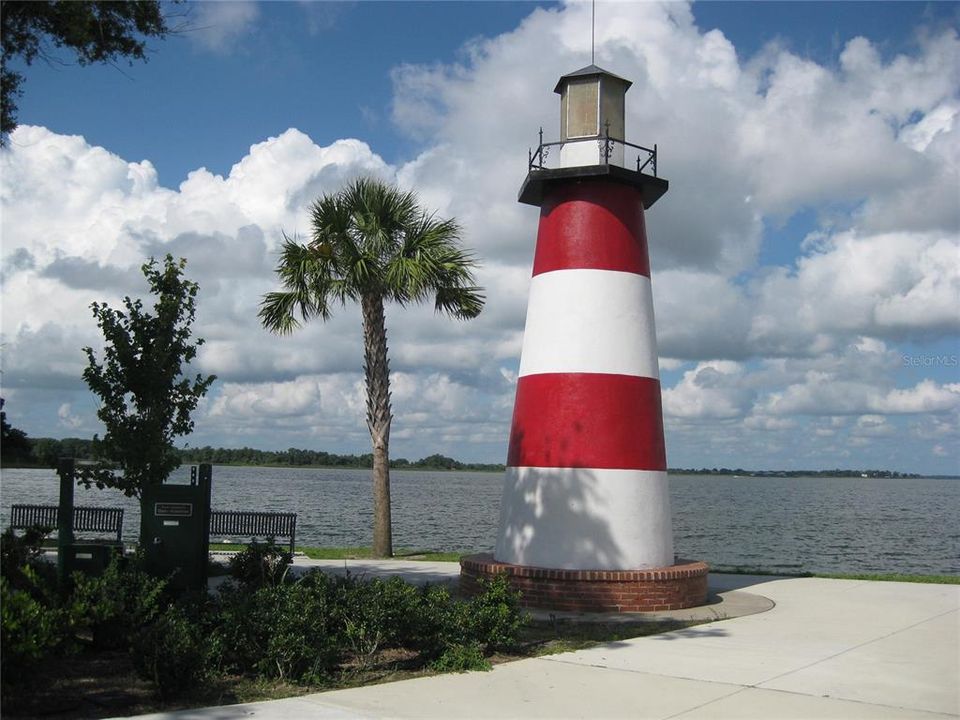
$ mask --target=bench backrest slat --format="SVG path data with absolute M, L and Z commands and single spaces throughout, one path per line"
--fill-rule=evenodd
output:
M 240 535 L 255 537 L 290 537 L 290 553 L 294 552 L 297 513 L 287 513 L 244 511 L 225 511 L 211 510 L 208 533 L 215 536 Z M 118 542 L 122 539 L 123 508 L 74 506 L 74 530 L 84 532 L 116 532 Z M 31 505 L 20 504 L 11 506 L 11 528 L 23 529 L 36 525 L 57 529 L 59 508 L 53 505 Z
M 118 543 L 122 538 L 122 529 L 124 512 L 124 508 L 106 507 L 74 506 L 74 530 L 82 532 L 107 532 L 116 534 Z M 36 525 L 57 529 L 59 513 L 59 507 L 52 505 L 11 505 L 11 527 L 15 529 L 25 529 Z
M 254 537 L 277 537 L 286 536 L 290 538 L 290 553 L 294 552 L 297 513 L 284 513 L 245 511 L 225 511 L 211 510 L 209 531 L 210 535 L 219 536 L 240 535 Z

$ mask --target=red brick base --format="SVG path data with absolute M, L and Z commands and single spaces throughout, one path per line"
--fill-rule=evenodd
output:
M 502 573 L 506 574 L 511 586 L 522 593 L 521 604 L 526 607 L 564 611 L 599 612 L 633 612 L 674 610 L 698 606 L 706 603 L 708 566 L 704 562 L 680 560 L 672 566 L 642 570 L 610 571 L 586 570 L 563 570 L 515 565 L 497 562 L 489 553 L 461 557 L 460 589 L 465 595 L 472 596 L 480 590 L 478 579 L 491 577 Z

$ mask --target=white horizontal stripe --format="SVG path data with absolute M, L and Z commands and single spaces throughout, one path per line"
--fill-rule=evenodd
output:
M 530 566 L 563 569 L 627 570 L 669 566 L 674 563 L 669 491 L 666 471 L 561 468 L 507 467 L 501 504 L 500 525 L 495 554 L 497 561 Z
M 520 376 L 544 373 L 573 372 L 619 374 L 655 378 L 659 377 L 651 287 L 649 278 L 633 273 L 605 270 L 573 269 L 549 272 L 535 276 L 531 282 L 525 331 L 519 372 Z

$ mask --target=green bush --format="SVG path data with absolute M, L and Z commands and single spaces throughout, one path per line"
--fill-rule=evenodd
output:
M 252 592 L 228 582 L 221 586 L 217 600 L 219 604 L 219 618 L 217 632 L 223 651 L 223 669 L 241 674 L 249 674 L 256 663 L 262 656 L 276 612 L 262 597 L 259 603 Z
M 43 559 L 43 550 L 41 543 L 50 532 L 49 528 L 35 526 L 26 530 L 23 536 L 17 536 L 11 528 L 7 528 L 0 536 L 0 577 L 4 577 L 13 589 L 25 591 L 36 600 L 50 604 L 56 600 L 56 566 Z
M 176 604 L 169 607 L 153 622 L 134 634 L 131 640 L 132 657 L 135 669 L 139 675 L 155 684 L 162 700 L 168 700 L 188 695 L 216 675 L 219 663 L 219 644 L 210 633 L 210 626 L 197 615 L 203 612 L 184 604 Z
M 358 667 L 362 668 L 368 665 L 378 651 L 387 644 L 388 639 L 397 636 L 397 628 L 390 625 L 383 581 L 376 579 L 367 583 L 354 581 L 349 578 L 336 583 L 333 596 L 334 620 L 333 630 L 336 638 L 342 639 L 343 651 L 353 657 Z
M 416 632 L 415 621 L 417 607 L 419 603 L 419 594 L 417 588 L 397 577 L 384 580 L 378 578 L 364 583 L 356 583 L 364 594 L 363 601 L 357 609 L 363 613 L 367 623 L 375 628 L 382 638 L 382 647 L 398 647 L 407 645 L 411 636 Z
M 31 544 L 4 536 L 2 669 L 4 689 L 34 671 L 53 653 L 72 648 L 77 629 L 92 629 L 95 647 L 129 647 L 138 674 L 155 683 L 159 694 L 165 702 L 186 695 L 222 671 L 263 679 L 280 679 L 295 683 L 326 684 L 346 666 L 363 668 L 376 660 L 383 649 L 402 648 L 418 652 L 420 663 L 442 672 L 490 668 L 484 654 L 514 645 L 522 621 L 518 596 L 502 577 L 484 583 L 482 592 L 470 601 L 456 601 L 444 586 L 415 587 L 398 579 L 364 581 L 353 576 L 337 577 L 314 571 L 295 579 L 286 575 L 286 553 L 275 546 L 254 544 L 230 565 L 239 583 L 227 582 L 216 595 L 184 595 L 175 604 L 165 582 L 145 574 L 137 560 L 115 558 L 100 578 L 74 574 L 72 593 L 60 596 L 54 575 L 41 576 L 38 572 L 51 570 Z
M 472 670 L 485 664 L 476 660 L 477 653 L 510 645 L 522 621 L 516 597 L 505 583 L 492 583 L 483 594 L 469 603 L 455 601 L 444 586 L 417 588 L 398 579 L 362 581 L 355 578 L 330 576 L 311 571 L 297 580 L 251 590 L 243 586 L 227 585 L 221 590 L 219 632 L 222 643 L 224 668 L 232 672 L 291 681 L 322 684 L 328 680 L 348 657 L 360 668 L 370 663 L 380 650 L 399 646 L 420 652 L 423 663 L 439 663 L 443 667 Z
M 55 652 L 68 648 L 72 637 L 64 611 L 57 607 L 52 607 L 36 599 L 27 590 L 14 589 L 6 577 L 0 577 L 0 676 L 4 693 L 32 677 L 45 660 Z M 28 567 L 26 574 L 31 574 Z
M 427 585 L 418 589 L 415 601 L 409 613 L 402 644 L 406 647 L 419 651 L 426 662 L 436 659 L 444 653 L 448 647 L 460 643 L 461 635 L 456 628 L 455 616 L 457 607 L 461 604 L 455 602 L 446 587 L 439 585 Z
M 465 609 L 466 615 L 462 619 L 466 633 L 470 641 L 478 643 L 488 651 L 510 649 L 516 645 L 518 632 L 526 620 L 520 606 L 520 593 L 511 589 L 506 575 L 501 574 L 489 580 L 480 579 L 482 592 L 470 600 Z
M 292 556 L 290 552 L 275 544 L 273 538 L 268 538 L 266 543 L 252 542 L 244 549 L 232 557 L 229 562 L 229 569 L 231 576 L 243 585 L 253 588 L 257 588 L 269 585 L 278 585 L 285 579 L 288 567 L 292 560 Z
M 48 532 L 46 528 L 31 528 L 20 538 L 9 527 L 0 537 L 0 644 L 0 679 L 4 696 L 36 675 L 35 670 L 54 653 L 73 650 L 73 617 L 62 608 L 57 588 L 55 566 L 43 560 L 41 542 Z
M 353 657 L 361 668 L 370 662 L 379 650 L 390 647 L 409 646 L 409 641 L 414 629 L 413 622 L 418 601 L 417 589 L 399 578 L 384 580 L 378 578 L 368 581 L 362 581 L 349 576 L 344 578 L 337 578 L 332 585 L 333 630 L 342 634 L 344 651 Z
M 118 648 L 128 646 L 133 633 L 155 621 L 169 605 L 172 598 L 167 592 L 167 581 L 149 576 L 142 568 L 138 559 L 115 557 L 100 577 L 91 577 L 76 572 L 73 577 L 72 613 L 91 628 L 95 645 L 102 648 Z
M 475 670 L 487 671 L 493 667 L 484 655 L 483 648 L 477 644 L 468 645 L 451 645 L 435 660 L 430 664 L 431 668 L 439 672 L 463 672 Z
M 219 631 L 223 648 L 224 667 L 235 672 L 308 683 L 323 683 L 339 663 L 343 653 L 344 639 L 337 622 L 341 615 L 333 601 L 338 580 L 319 573 L 309 573 L 296 581 L 252 590 L 228 586 L 221 590 Z

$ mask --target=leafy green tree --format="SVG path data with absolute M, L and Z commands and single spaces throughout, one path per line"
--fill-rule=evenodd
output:
M 266 328 L 280 334 L 292 332 L 302 321 L 330 319 L 335 304 L 360 303 L 362 313 L 367 420 L 373 448 L 374 557 L 392 556 L 392 541 L 389 472 L 389 440 L 392 417 L 390 398 L 388 353 L 384 306 L 388 301 L 403 306 L 433 298 L 436 310 L 462 320 L 478 316 L 484 304 L 483 290 L 476 286 L 473 274 L 475 259 L 460 244 L 460 229 L 456 221 L 439 219 L 419 206 L 416 195 L 374 179 L 360 178 L 338 192 L 322 196 L 312 204 L 312 238 L 307 244 L 286 237 L 276 271 L 283 289 L 264 295 L 258 315 Z
M 0 410 L 0 457 L 3 463 L 22 462 L 32 459 L 32 447 L 29 439 L 24 431 L 14 427 L 7 421 L 5 412 Z M 5 401 L 0 397 L 0 408 L 4 406 Z
M 463 467 L 462 463 L 452 458 L 447 457 L 440 454 L 433 454 L 418 461 L 417 465 L 428 468 L 435 469 L 441 469 L 445 470 L 460 469 Z
M 167 254 L 161 268 L 153 258 L 141 268 L 156 299 L 153 315 L 146 311 L 140 299 L 124 298 L 124 311 L 114 310 L 105 304 L 92 303 L 92 311 L 104 337 L 103 361 L 99 363 L 92 347 L 83 348 L 89 363 L 82 376 L 101 402 L 97 415 L 107 429 L 102 439 L 94 437 L 95 447 L 100 457 L 116 463 L 121 473 L 101 470 L 87 479 L 101 487 L 115 487 L 129 496 L 140 496 L 144 487 L 163 482 L 181 462 L 172 439 L 192 433 L 194 424 L 190 416 L 216 377 L 197 374 L 193 380 L 183 376 L 184 366 L 194 359 L 203 339 L 191 344 L 191 326 L 195 317 L 195 301 L 199 285 L 183 277 L 184 259 L 177 261 Z
M 29 0 L 25 1 L 6 0 L 0 4 L 0 32 L 2 43 L 2 63 L 0 67 L 0 84 L 2 88 L 2 121 L 0 125 L 0 143 L 4 143 L 6 136 L 16 128 L 16 97 L 22 94 L 23 74 L 9 69 L 9 62 L 17 56 L 30 66 L 36 58 L 49 59 L 52 47 L 69 49 L 74 53 L 79 64 L 112 63 L 122 57 L 146 61 L 145 37 L 164 37 L 170 31 L 158 0 L 141 0 L 121 2 L 104 0 L 82 1 Z

